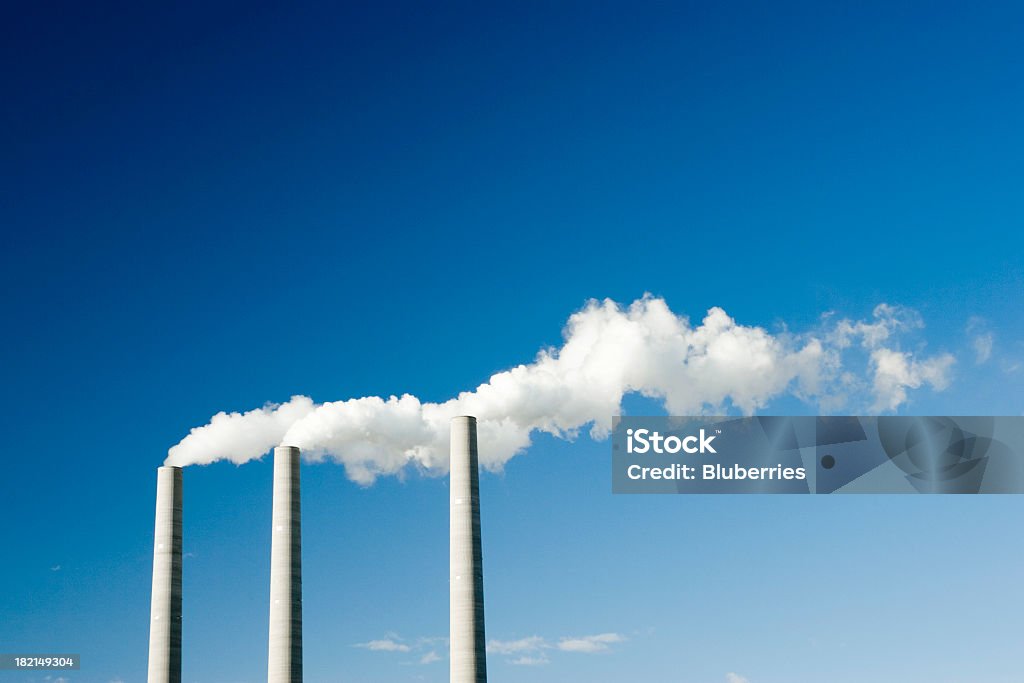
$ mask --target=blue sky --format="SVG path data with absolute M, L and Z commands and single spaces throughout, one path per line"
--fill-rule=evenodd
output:
M 350 7 L 179 3 L 174 8 L 37 6 L 6 10 L 2 28 L 2 235 L 5 472 L 1 480 L 0 649 L 81 651 L 85 665 L 72 682 L 142 681 L 145 675 L 155 469 L 178 440 L 219 410 L 246 410 L 303 393 L 319 401 L 408 392 L 441 402 L 560 342 L 566 318 L 593 297 L 629 303 L 648 291 L 697 323 L 712 306 L 772 333 L 817 330 L 823 313 L 865 321 L 882 301 L 916 310 L 924 324 L 901 339 L 907 351 L 955 356 L 946 390 L 915 389 L 897 410 L 907 414 L 1022 414 L 1024 345 L 1021 176 L 1024 152 L 1020 6 L 882 3 L 640 7 L 612 3 Z M 1020 498 L 612 497 L 605 442 L 539 437 L 528 451 L 482 479 L 488 637 L 505 643 L 489 659 L 493 680 L 726 682 L 730 672 L 752 683 L 1019 681 L 1023 598 L 1018 590 Z M 304 466 L 305 658 L 308 681 L 444 681 L 448 674 L 441 637 L 447 633 L 447 491 L 444 480 L 412 473 L 360 488 L 335 464 Z M 265 677 L 271 467 L 266 459 L 241 466 L 221 463 L 185 471 L 185 681 L 239 683 Z M 560 642 L 603 634 L 619 637 L 598 652 L 564 651 Z M 813 412 L 816 408 L 782 395 L 762 412 Z M 991 334 L 991 354 L 980 364 L 974 342 Z M 410 648 L 386 651 L 355 646 L 376 640 Z

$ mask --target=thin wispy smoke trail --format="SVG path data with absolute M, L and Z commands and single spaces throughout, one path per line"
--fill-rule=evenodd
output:
M 258 458 L 279 444 L 298 446 L 309 460 L 329 459 L 343 464 L 351 479 L 369 485 L 377 476 L 394 474 L 411 465 L 437 475 L 447 472 L 449 419 L 460 414 L 477 416 L 482 466 L 495 470 L 528 446 L 535 430 L 571 439 L 585 429 L 597 440 L 606 436 L 626 394 L 635 393 L 660 401 L 668 413 L 681 415 L 717 412 L 729 407 L 750 415 L 780 396 L 794 396 L 829 412 L 857 403 L 878 410 L 894 410 L 907 399 L 907 390 L 927 385 L 940 390 L 948 384 L 953 358 L 949 353 L 927 357 L 899 350 L 898 336 L 923 325 L 913 311 L 881 303 L 868 321 L 835 320 L 827 314 L 818 329 L 800 334 L 785 331 L 773 334 L 760 327 L 740 325 L 720 308 L 712 308 L 698 325 L 671 311 L 663 299 L 647 296 L 628 305 L 592 300 L 567 320 L 562 347 L 541 349 L 534 361 L 493 375 L 488 382 L 442 403 L 422 402 L 414 396 L 366 397 L 317 404 L 305 395 L 243 413 L 219 413 L 170 449 L 166 463 L 180 466 L 226 460 L 239 463 Z M 862 358 L 859 373 L 843 367 L 850 354 Z

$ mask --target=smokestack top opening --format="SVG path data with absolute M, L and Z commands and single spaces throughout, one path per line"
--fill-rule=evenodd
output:
M 295 451 L 297 452 L 301 449 L 297 446 L 285 445 L 279 445 L 274 448 L 275 451 L 282 450 Z
M 163 465 L 158 467 L 158 471 L 179 471 L 182 469 L 180 466 L 170 465 Z
M 456 416 L 450 419 L 454 422 L 457 420 L 467 420 L 476 421 L 477 417 L 470 415 L 462 415 L 460 416 Z

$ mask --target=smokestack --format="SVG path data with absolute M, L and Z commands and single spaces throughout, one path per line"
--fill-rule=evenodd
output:
M 173 466 L 158 467 L 154 544 L 154 550 L 148 678 L 148 683 L 181 683 L 182 565 L 182 475 L 181 468 Z
M 297 447 L 279 446 L 274 451 L 272 534 L 270 589 L 270 617 L 268 679 L 269 683 L 302 683 L 302 613 L 301 566 L 300 476 L 299 472 L 300 452 Z
M 454 417 L 451 423 L 450 477 L 450 683 L 486 683 L 483 583 L 478 470 L 477 425 L 475 416 Z

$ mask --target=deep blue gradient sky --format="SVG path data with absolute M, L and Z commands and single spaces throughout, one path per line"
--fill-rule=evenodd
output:
M 923 315 L 922 345 L 958 355 L 953 385 L 943 393 L 916 392 L 903 412 L 1020 414 L 1024 409 L 1024 192 L 1024 63 L 1020 49 L 1024 10 L 1019 4 L 856 3 L 732 4 L 551 3 L 342 6 L 203 2 L 154 7 L 30 3 L 4 9 L 0 24 L 0 192 L 4 465 L 0 485 L 0 649 L 81 651 L 86 661 L 73 683 L 145 680 L 155 468 L 175 442 L 218 410 L 245 410 L 302 392 L 320 400 L 407 392 L 441 401 L 558 342 L 566 317 L 593 296 L 628 302 L 650 291 L 696 320 L 716 305 L 746 324 L 807 329 L 827 310 L 860 319 L 881 301 L 910 306 Z M 489 636 L 501 640 L 617 633 L 627 639 L 594 656 L 550 650 L 546 666 L 514 666 L 492 654 L 495 681 L 648 681 L 720 683 L 733 671 L 756 683 L 1021 681 L 1020 499 L 612 498 L 604 443 L 544 440 L 482 483 Z M 417 477 L 358 488 L 334 465 L 303 468 L 307 681 L 447 681 L 446 646 L 415 643 L 447 634 L 447 491 L 444 480 Z M 240 683 L 265 678 L 271 468 L 266 460 L 238 468 L 224 463 L 185 471 L 185 679 L 191 683 Z M 966 329 L 972 317 L 995 337 L 992 359 L 975 365 Z M 372 652 L 352 644 L 401 637 L 411 652 Z M 433 646 L 441 661 L 417 663 Z

